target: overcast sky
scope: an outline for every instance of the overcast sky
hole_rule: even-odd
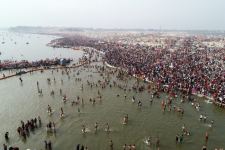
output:
[[[220,30],[225,30],[225,0],[0,0],[0,27],[8,27],[21,25],[32,26],[56,26],[79,27],[108,28],[150,28],[159,29],[160,27],[163,29],[197,29]]]

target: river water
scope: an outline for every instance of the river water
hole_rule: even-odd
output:
[[[4,133],[8,131],[10,139],[8,145],[18,146],[23,150],[29,148],[32,150],[39,150],[44,149],[44,140],[51,140],[53,145],[53,150],[72,150],[78,144],[83,144],[88,146],[89,150],[105,150],[110,149],[109,142],[112,138],[115,150],[120,150],[124,144],[136,144],[136,149],[141,150],[156,149],[155,142],[156,137],[160,137],[160,150],[199,150],[205,143],[205,132],[209,132],[209,139],[207,145],[209,150],[220,147],[225,148],[225,111],[212,104],[206,103],[204,98],[196,98],[202,108],[198,111],[189,103],[180,103],[180,96],[173,100],[174,105],[182,107],[184,111],[183,117],[179,114],[173,111],[168,111],[162,112],[161,107],[161,101],[168,96],[162,92],[159,98],[154,98],[152,106],[149,102],[150,94],[146,91],[139,93],[132,91],[124,91],[117,87],[110,88],[108,85],[105,89],[98,87],[92,88],[86,84],[87,80],[97,83],[98,80],[102,80],[102,76],[94,68],[88,69],[81,67],[76,69],[72,69],[69,75],[63,74],[59,71],[53,71],[35,72],[31,74],[26,74],[22,76],[23,84],[20,83],[19,77],[15,77],[0,81],[0,118],[1,122],[0,131],[1,135],[0,140],[0,146],[5,143]],[[42,119],[42,127],[36,129],[24,142],[15,129],[20,125],[20,120],[26,121],[39,115]],[[183,144],[175,144],[175,138],[176,134],[181,134],[181,128],[184,123],[191,134],[190,136],[184,136]],[[47,134],[45,126],[50,121],[56,122],[56,134]],[[135,82],[135,78],[130,78],[125,82],[117,79],[111,73],[110,79],[115,81],[122,85],[126,84],[130,86]],[[33,35],[35,39],[40,41],[30,42],[29,46],[36,50],[33,46],[39,43],[47,43],[42,40],[43,35]],[[84,105],[71,106],[71,100],[75,100],[78,95],[84,99]],[[98,90],[102,93],[102,102],[97,100],[95,105],[89,102],[89,99],[97,96]],[[144,104],[141,109],[137,107],[137,103],[132,103],[131,99],[133,95]],[[62,97],[59,92],[60,87],[67,96],[69,101],[65,104],[62,101]],[[147,146],[143,141],[150,135],[154,141],[151,147]],[[129,114],[129,120],[127,125],[122,125],[122,120],[125,114]],[[43,96],[38,96],[36,81],[39,81],[39,85],[43,92]],[[48,103],[52,107],[54,115],[50,116],[47,113],[47,107]],[[206,123],[199,121],[200,114],[208,115]],[[104,131],[105,123],[109,123],[111,131],[109,134]],[[60,119],[60,108],[63,107],[65,114],[65,119]],[[90,132],[82,134],[81,130],[84,123]],[[94,126],[95,121],[99,123],[99,131],[95,135]],[[77,56],[76,51],[64,50],[71,54],[67,56]],[[211,129],[208,125],[210,120],[214,120],[214,124]],[[48,51],[47,47],[39,57],[46,55],[43,53],[53,53]],[[56,91],[54,96],[49,95],[51,90]],[[51,85],[47,84],[47,78],[51,79]],[[26,57],[32,60],[32,56],[29,56],[27,51]],[[80,90],[83,83],[84,91]],[[80,82],[74,79],[81,78]],[[49,37],[43,36],[47,39],[52,39]],[[55,77],[56,83],[52,82]],[[125,93],[127,96],[126,100],[124,97]],[[55,51],[50,48],[49,51]],[[148,85],[143,82],[142,85]],[[98,65],[103,65],[99,62]],[[63,80],[63,85],[60,81]],[[118,98],[117,94],[121,95]],[[78,106],[80,110],[78,113]]]
[[[52,59],[57,57],[60,58],[71,58],[75,59],[81,57],[82,55],[82,51],[72,52],[75,50],[60,48],[54,48],[46,46],[46,44],[50,42],[52,40],[57,38],[59,37],[47,35],[27,34],[4,31],[0,31],[0,50],[1,54],[0,56],[0,60],[23,60],[34,61],[48,58]]]

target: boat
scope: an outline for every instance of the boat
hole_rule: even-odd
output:
[[[26,42],[26,44],[29,44],[29,42]]]

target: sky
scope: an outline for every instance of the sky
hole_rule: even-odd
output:
[[[51,26],[80,27],[103,28],[132,28],[155,29],[166,29],[189,30],[225,30],[225,0],[0,0],[0,27],[25,26]]]

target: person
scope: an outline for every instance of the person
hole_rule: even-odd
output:
[[[139,99],[138,103],[138,107],[141,107],[142,105],[142,103]]]
[[[53,89],[50,93],[51,96],[54,96],[54,91]]]
[[[111,139],[109,145],[110,146],[110,150],[113,150],[113,141]]]
[[[67,99],[66,95],[64,95],[63,98],[63,102],[66,103]]]
[[[82,133],[86,133],[86,129],[85,125],[82,125]]]
[[[180,136],[176,135],[176,145],[178,143],[179,137]]]
[[[38,89],[39,96],[43,96],[43,94],[42,89]]]
[[[64,112],[62,106],[61,109],[60,108],[61,111],[60,116],[61,120],[64,116]]]
[[[110,128],[108,123],[106,123],[106,130],[105,128],[106,132],[110,132]]]
[[[9,132],[6,132],[5,135],[5,140],[8,141],[9,141]]]
[[[92,103],[94,105],[96,101],[95,98],[93,98]]]
[[[186,130],[185,124],[183,124],[182,129],[182,131],[183,133],[187,131]]]
[[[133,104],[135,101],[135,97],[133,95],[132,100]]]
[[[17,147],[9,147],[9,150],[19,150],[19,148]]]
[[[184,113],[184,109],[181,109],[181,114],[183,117]]]
[[[125,144],[124,143],[123,150],[126,150],[127,149],[127,145]]]
[[[207,150],[207,146],[206,148],[205,144],[202,148],[202,150]]]
[[[206,121],[207,117],[206,114],[203,118],[204,124]]]
[[[94,128],[95,128],[95,132],[97,132],[98,127],[98,123],[96,121]]]
[[[50,140],[48,143],[48,149],[51,150],[52,150],[52,145]]]
[[[136,145],[134,143],[132,146],[131,144],[131,149],[134,150],[136,150]]]
[[[39,127],[41,127],[42,124],[40,116],[38,116]]]
[[[21,77],[19,77],[20,82],[22,83],[23,81]]]
[[[147,145],[150,146],[151,146],[151,139],[150,135],[147,139]]]
[[[84,145],[82,145],[80,150],[84,150]]]
[[[160,145],[160,141],[158,136],[156,139],[156,146],[158,149]]]
[[[81,91],[83,91],[84,87],[83,88],[83,83],[81,86]]]
[[[84,105],[84,101],[83,98],[81,99],[82,105]]]
[[[127,124],[128,122],[128,115],[127,113],[124,117],[124,119],[123,124]]]
[[[3,144],[3,150],[7,150],[7,145],[5,144]]]
[[[77,144],[76,149],[76,150],[80,150],[80,144]]]
[[[53,133],[56,133],[55,122],[52,123],[53,129]]]
[[[153,99],[150,99],[150,103],[152,106],[153,100]]]
[[[45,145],[45,149],[47,150],[48,148],[48,144],[46,140],[44,141]]]
[[[214,121],[215,120],[211,120],[210,123],[210,127],[213,127]]]
[[[182,143],[183,141],[183,134],[181,134],[181,136],[179,138],[179,142]]]
[[[48,107],[48,112],[51,116],[52,113],[52,110],[49,104]]]
[[[62,89],[60,87],[60,95],[62,95]]]
[[[208,138],[209,138],[208,132],[206,132],[205,135],[205,141],[208,142]]]

